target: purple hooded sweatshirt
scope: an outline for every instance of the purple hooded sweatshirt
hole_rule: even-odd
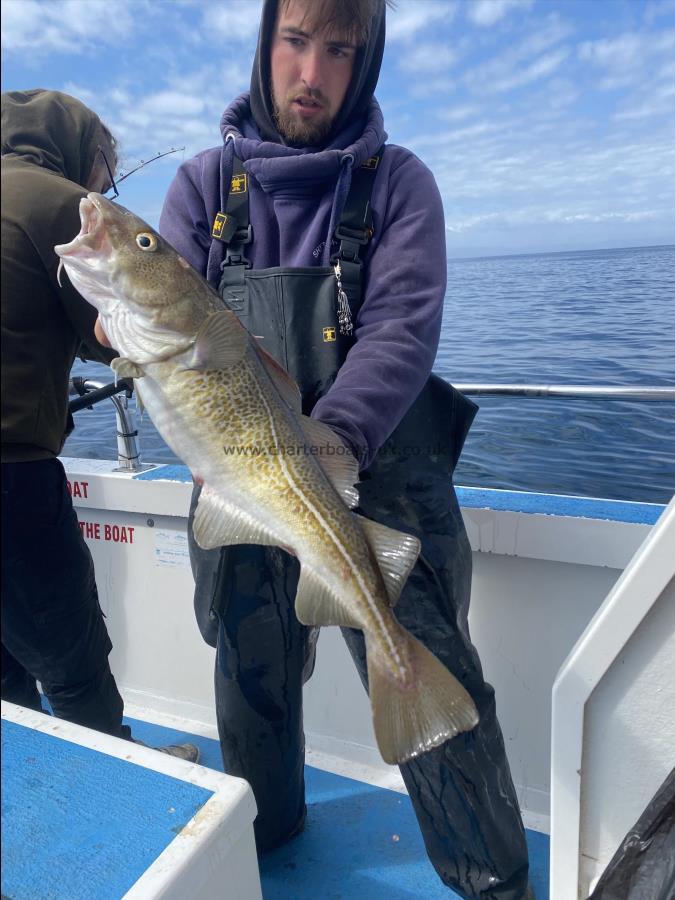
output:
[[[443,205],[431,171],[411,151],[388,143],[378,168],[371,197],[374,233],[367,250],[363,272],[363,302],[354,323],[355,342],[330,389],[316,404],[311,415],[333,428],[354,450],[362,468],[366,468],[415,400],[430,373],[438,345],[447,273]],[[341,129],[324,148],[293,148],[278,142],[262,141],[251,113],[249,94],[243,94],[227,108],[220,123],[226,149],[209,148],[181,165],[169,189],[160,220],[160,231],[176,250],[216,287],[223,246],[209,235],[216,214],[221,210],[221,181],[229,186],[233,152],[242,161],[249,178],[250,218],[254,240],[245,250],[254,268],[328,266],[332,235],[347,196],[352,171],[377,152],[386,139],[380,107],[373,98],[365,114]]]

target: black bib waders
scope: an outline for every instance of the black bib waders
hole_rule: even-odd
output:
[[[484,680],[478,655],[470,640],[467,622],[471,580],[471,552],[452,482],[452,473],[477,407],[433,374],[411,409],[360,479],[360,513],[386,525],[416,534],[422,542],[421,554],[396,606],[396,619],[434,652],[470,691],[480,714],[479,726],[400,767],[432,862],[443,881],[465,897],[523,899],[527,892],[528,868],[524,830],[496,716],[493,690]],[[305,816],[302,687],[313,671],[317,631],[299,624],[293,609],[300,563],[277,547],[239,546],[203,551],[193,542],[191,523],[199,493],[196,486],[190,515],[190,549],[196,585],[195,610],[204,639],[217,648],[215,675],[217,720],[225,771],[250,781],[259,808],[254,831],[260,852],[282,844],[302,828]],[[301,388],[304,413],[329,389],[354,339],[340,331],[336,276],[332,267],[251,269],[246,266],[245,247],[251,231],[239,208],[239,222],[222,269],[219,293],[251,333],[262,338],[261,345],[286,368]],[[348,200],[336,237],[341,240],[342,281],[355,320],[360,300],[358,236],[345,220],[355,205]],[[360,630],[341,629],[366,689],[367,677],[364,640]]]

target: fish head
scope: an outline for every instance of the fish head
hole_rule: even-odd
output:
[[[129,210],[93,192],[80,200],[81,231],[71,242],[54,248],[73,285],[84,298],[96,308],[109,341],[122,355],[141,365],[168,357],[185,349],[191,343],[205,318],[221,306],[217,295],[204,279],[149,225]]]

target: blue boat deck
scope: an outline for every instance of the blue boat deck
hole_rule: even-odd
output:
[[[458,896],[441,882],[428,859],[410,800],[406,795],[307,766],[305,771],[308,812],[305,830],[288,844],[264,856],[259,863],[264,900],[385,900],[450,900]],[[200,746],[202,765],[223,772],[218,741],[135,720],[127,719],[135,736],[153,747],[189,741]],[[549,837],[528,829],[527,838],[530,855],[531,880],[537,900],[548,900]]]
[[[16,900],[90,900],[119,900],[128,889],[209,797],[211,792],[176,780],[6,721],[3,717],[3,895]],[[261,859],[260,870],[264,900],[390,900],[449,900],[457,895],[442,884],[427,857],[408,795],[306,766],[308,815],[304,832],[292,841]],[[223,772],[218,741],[134,719],[127,719],[135,737],[154,747],[189,741],[200,746],[202,766]],[[549,837],[528,830],[532,882],[538,900],[548,900]],[[92,766],[92,751],[98,759]]]

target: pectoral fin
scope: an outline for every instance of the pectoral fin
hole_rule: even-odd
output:
[[[126,378],[141,379],[145,374],[143,368],[128,358],[122,357],[117,357],[110,362],[110,366],[114,372],[117,380],[119,378]]]
[[[192,352],[185,365],[185,369],[217,369],[226,368],[243,361],[250,337],[233,312],[229,310],[219,310],[208,317],[197,334]]]
[[[377,559],[385,584],[391,607],[396,604],[405,583],[418,557],[421,545],[417,538],[360,516],[356,516],[365,532],[366,538]]]

